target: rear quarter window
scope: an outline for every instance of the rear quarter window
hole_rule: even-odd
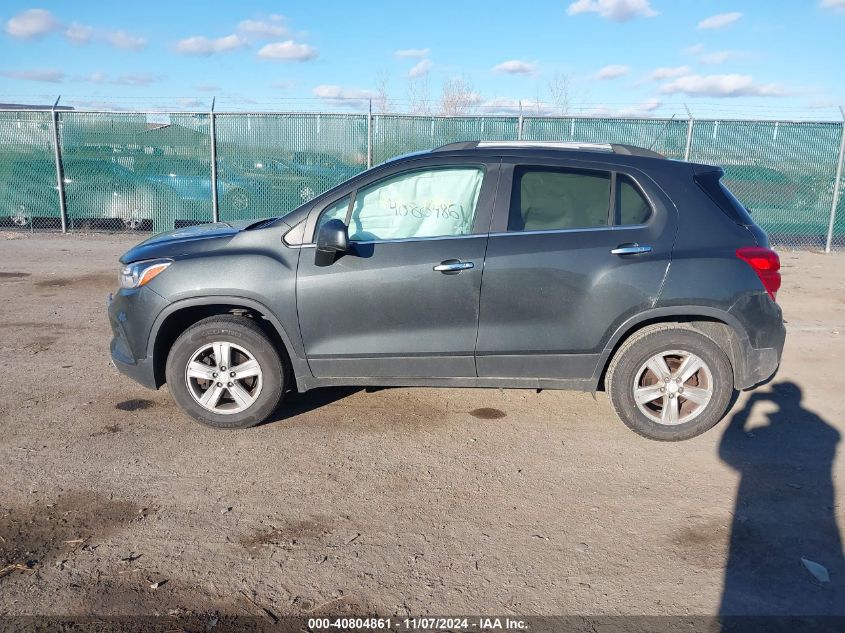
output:
[[[651,214],[651,207],[637,186],[628,177],[617,173],[616,190],[616,217],[615,224],[620,225],[633,225],[644,224],[649,218]]]
[[[697,175],[693,178],[699,186],[723,212],[739,225],[750,226],[754,225],[754,221],[747,209],[732,193],[721,180],[723,173],[721,169]]]

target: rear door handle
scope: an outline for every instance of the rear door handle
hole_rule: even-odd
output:
[[[622,244],[610,251],[611,254],[618,255],[633,255],[647,253],[652,251],[652,246],[640,245],[633,243],[628,244]]]
[[[445,274],[457,274],[464,270],[466,270],[474,268],[474,262],[465,262],[458,260],[445,260],[439,264],[433,267],[433,270]]]

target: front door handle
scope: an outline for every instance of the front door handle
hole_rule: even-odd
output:
[[[626,244],[622,244],[610,251],[611,254],[618,255],[633,255],[647,253],[652,250],[652,246],[642,245],[642,246],[635,243],[630,243]]]
[[[464,270],[466,270],[474,268],[474,262],[466,262],[452,259],[454,260],[445,260],[438,265],[433,266],[433,270],[445,274],[457,274]]]

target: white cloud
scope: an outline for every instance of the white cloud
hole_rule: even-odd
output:
[[[677,78],[661,87],[660,92],[664,94],[675,94],[682,93],[691,96],[728,97],[759,96],[782,96],[786,94],[784,90],[775,84],[757,84],[750,75],[731,74],[711,75],[701,75],[693,74]]]
[[[203,92],[213,92],[219,89],[217,85],[206,83],[199,83],[194,86],[196,90]]]
[[[521,74],[532,75],[537,73],[538,67],[537,62],[531,62],[519,60],[508,60],[493,67],[493,72],[501,74]]]
[[[117,48],[139,51],[145,48],[147,44],[147,40],[142,37],[133,35],[122,30],[106,32],[103,37],[108,43]]]
[[[701,44],[697,44],[683,49],[686,54],[696,56],[698,62],[707,65],[714,65],[723,63],[729,60],[735,59],[743,57],[748,57],[750,53],[743,51],[730,50],[710,51],[706,51],[705,47]]]
[[[133,74],[127,74],[121,75],[115,79],[114,83],[132,86],[145,86],[156,82],[160,80],[161,76],[150,73],[135,73]]]
[[[821,0],[819,6],[824,9],[831,9],[838,12],[845,12],[845,0]]]
[[[430,52],[430,48],[423,48],[421,49],[403,49],[395,51],[394,56],[401,58],[422,58],[428,56]]]
[[[614,65],[609,65],[602,68],[596,73],[596,78],[601,80],[618,78],[627,75],[630,71],[630,66],[616,64]]]
[[[657,68],[648,75],[648,79],[653,80],[661,80],[673,78],[689,74],[691,69],[687,66],[679,66],[677,67],[663,67]]]
[[[619,114],[623,116],[646,116],[651,113],[660,108],[663,104],[659,99],[650,99],[630,107],[619,109]]]
[[[703,54],[699,56],[698,61],[703,64],[710,65],[721,64],[730,59],[735,58],[737,55],[736,51],[725,50],[721,51],[715,51]]]
[[[195,108],[206,107],[205,102],[201,100],[196,98],[186,97],[182,97],[176,99],[177,104],[184,108]]]
[[[245,37],[258,39],[267,38],[282,37],[288,35],[289,31],[284,16],[278,15],[271,15],[265,20],[254,20],[250,19],[241,21],[238,25],[236,30]]]
[[[6,26],[6,32],[13,37],[24,39],[29,39],[38,38],[48,34],[60,28],[61,24],[50,11],[43,9],[29,9],[21,12],[7,21]]]
[[[540,116],[550,115],[555,113],[555,109],[549,104],[535,99],[527,99],[521,100],[498,97],[482,102],[479,107],[485,111],[485,113],[515,116],[521,113]]]
[[[416,64],[412,67],[408,73],[408,78],[415,78],[427,75],[430,71],[433,65],[431,61],[427,59],[422,59]]]
[[[603,18],[619,22],[628,21],[637,17],[653,17],[659,14],[650,5],[649,0],[577,0],[569,5],[566,12],[570,15],[576,15],[586,13],[597,13]]]
[[[180,54],[205,56],[239,49],[246,45],[246,40],[235,34],[213,39],[202,36],[194,36],[179,41],[176,45],[176,51]]]
[[[29,70],[20,70],[0,71],[0,75],[8,78],[31,81],[59,83],[65,80],[65,73],[57,70],[43,69],[31,69]]]
[[[317,85],[312,91],[315,96],[323,99],[332,100],[357,99],[368,99],[377,96],[376,92],[369,90],[350,88],[345,88],[338,85],[324,85]]]
[[[318,54],[316,49],[307,44],[297,43],[292,40],[285,40],[287,41],[267,44],[258,51],[258,56],[265,59],[270,59],[284,61],[307,61],[316,58]]]
[[[90,83],[119,85],[130,86],[147,86],[160,80],[161,76],[148,73],[122,74],[116,77],[111,77],[105,73],[100,72],[96,72],[87,76],[74,78],[74,80]]]
[[[42,37],[50,33],[61,30],[65,38],[76,44],[84,44],[95,38],[102,40],[114,47],[138,51],[146,47],[147,42],[145,38],[131,34],[122,30],[100,32],[91,26],[72,21],[69,25],[63,25],[50,11],[42,9],[29,9],[20,13],[7,21],[5,30],[10,36],[22,39],[32,39]]]
[[[709,29],[720,29],[728,26],[736,22],[741,19],[743,14],[740,12],[730,12],[728,13],[716,14],[700,21],[697,26],[698,29],[706,30]]]
[[[75,22],[73,22],[64,30],[64,36],[73,43],[80,44],[88,43],[94,35],[95,31],[92,27]]]
[[[337,85],[318,85],[311,90],[313,95],[325,101],[333,106],[346,106],[354,108],[362,108],[368,105],[369,100],[377,98],[378,94],[374,91],[354,88],[347,88]]]

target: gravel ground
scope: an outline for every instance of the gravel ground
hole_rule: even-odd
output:
[[[117,373],[109,362],[105,299],[115,283],[118,256],[132,244],[132,236],[17,235],[0,233],[0,347],[4,364],[0,376],[0,615],[173,614],[261,615],[264,608],[278,615],[464,613],[626,615],[845,613],[845,571],[839,526],[844,526],[843,457],[835,451],[845,429],[841,361],[845,352],[845,254],[783,253],[784,286],[779,296],[790,330],[782,368],[774,382],[741,398],[727,419],[702,437],[676,444],[655,443],[636,436],[614,418],[605,395],[546,391],[445,389],[327,389],[292,397],[271,423],[247,431],[219,432],[200,426],[178,413],[166,390],[150,392]],[[812,562],[825,566],[831,581],[822,583],[811,574]]]

